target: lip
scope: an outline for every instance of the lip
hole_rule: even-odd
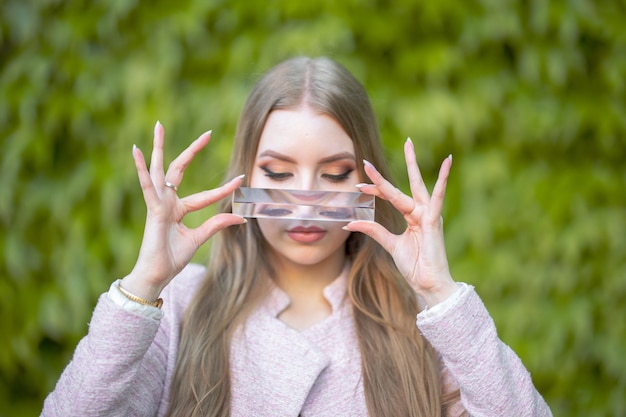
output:
[[[319,227],[315,226],[297,226],[287,230],[288,236],[292,239],[298,242],[303,243],[313,243],[318,241],[324,238],[327,232],[323,229]]]

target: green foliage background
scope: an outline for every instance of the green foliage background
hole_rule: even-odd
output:
[[[299,54],[332,56],[351,69],[369,90],[399,186],[407,189],[401,147],[407,135],[413,137],[424,177],[432,185],[441,159],[452,152],[454,163],[446,204],[446,236],[453,276],[476,286],[497,323],[501,338],[520,355],[556,416],[626,416],[626,308],[626,172],[625,163],[626,1],[530,0],[424,0],[264,1],[231,0],[127,1],[1,0],[0,5],[0,330],[0,416],[35,416],[86,329],[96,299],[112,281],[131,270],[140,244],[145,210],[130,154],[133,143],[149,153],[153,123],[159,118],[166,128],[167,153],[171,159],[204,130],[213,129],[213,143],[190,167],[180,192],[184,194],[215,186],[222,181],[237,118],[248,90],[261,73],[282,59]],[[187,219],[192,226],[211,214],[209,210]]]

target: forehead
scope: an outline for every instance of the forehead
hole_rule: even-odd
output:
[[[296,156],[300,154],[313,154],[317,155],[341,152],[349,152],[354,154],[354,145],[352,140],[337,121],[329,115],[317,112],[306,105],[295,109],[275,110],[270,113],[262,132],[258,148],[257,155],[267,150],[278,151]]]

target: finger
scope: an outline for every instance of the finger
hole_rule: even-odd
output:
[[[452,163],[452,155],[449,155],[442,163],[439,172],[437,181],[433,190],[432,196],[429,209],[432,219],[438,219],[441,215],[446,189],[447,183]]]
[[[181,201],[185,208],[185,214],[202,209],[222,199],[231,195],[234,190],[240,186],[245,175],[241,175],[231,180],[222,186],[215,189],[200,192],[183,198]]]
[[[416,205],[415,201],[410,197],[401,192],[397,187],[395,187],[384,178],[369,161],[364,160],[364,169],[369,178],[371,179],[380,194],[379,197],[387,200],[399,211],[404,215],[408,215],[415,209]]]
[[[380,198],[383,198],[382,194],[378,189],[376,185],[372,184],[362,183],[360,183],[355,185],[360,191],[366,194],[376,196]]]
[[[153,184],[160,184],[164,183],[163,162],[164,134],[164,129],[160,122],[157,121],[154,128],[153,147],[150,165],[150,175],[152,178]]]
[[[388,231],[385,227],[376,222],[370,221],[352,221],[343,227],[344,230],[363,233],[370,237],[380,244],[387,252],[392,253],[396,242],[397,236]]]
[[[234,225],[247,223],[246,219],[237,215],[229,213],[220,213],[210,218],[194,230],[194,235],[196,243],[198,247],[203,244],[215,234],[221,230],[229,226]]]
[[[154,201],[158,200],[157,194],[155,189],[151,178],[147,168],[143,154],[140,149],[133,145],[132,155],[134,160],[140,185],[142,189],[143,196],[147,206],[150,206]]]
[[[211,135],[211,131],[207,131],[201,135],[184,150],[170,165],[165,176],[169,182],[177,186],[182,182],[183,176],[185,170],[197,154],[207,145],[210,140]]]
[[[415,153],[414,146],[410,138],[408,138],[404,146],[404,150],[411,193],[416,202],[423,204],[428,204],[430,197],[417,163]]]

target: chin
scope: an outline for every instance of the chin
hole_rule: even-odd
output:
[[[312,267],[333,261],[336,256],[331,256],[319,254],[309,253],[300,253],[289,256],[284,256],[287,260],[294,264],[299,265]]]
[[[324,264],[336,262],[338,257],[345,258],[345,249],[343,245],[334,251],[330,250],[325,244],[326,247],[313,247],[289,248],[285,250],[277,250],[277,248],[272,248],[272,255],[278,260],[299,266],[310,267],[320,266]]]

